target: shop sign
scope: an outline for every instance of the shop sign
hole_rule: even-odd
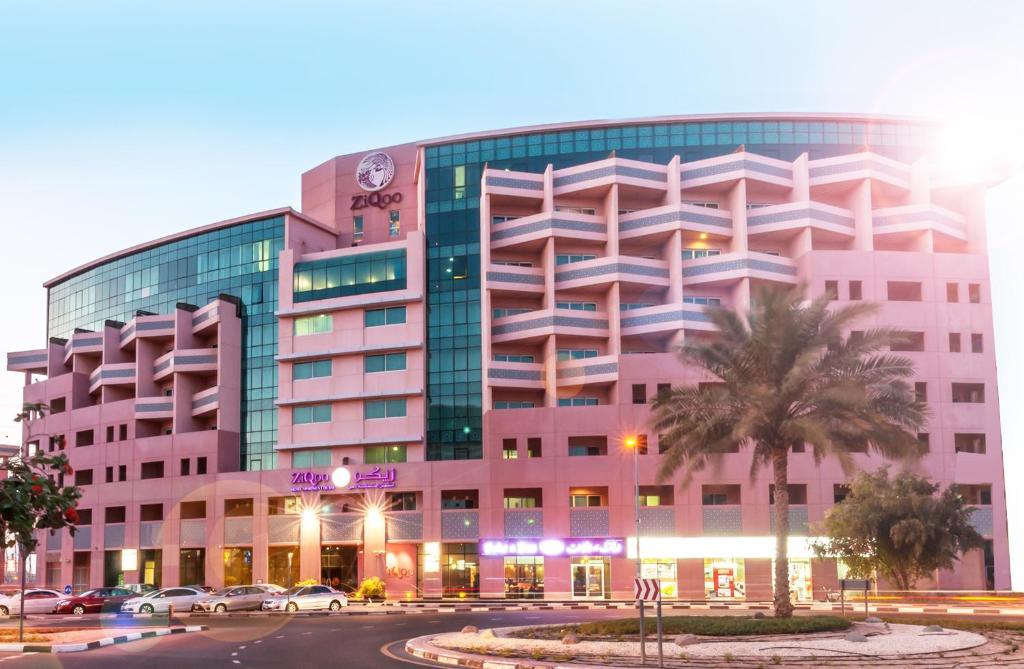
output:
[[[413,569],[406,567],[392,566],[386,568],[385,572],[386,576],[402,580],[410,579],[414,574]]]
[[[502,540],[494,539],[480,540],[479,551],[482,556],[540,556],[553,557],[576,556],[622,556],[626,551],[625,538],[576,538],[562,539],[553,538],[540,540],[522,539],[508,539]]]
[[[395,174],[395,165],[391,157],[386,152],[374,152],[362,157],[356,169],[356,181],[363,190],[370,192],[380,191],[390,184]]]
[[[378,466],[367,472],[350,472],[346,467],[340,467],[329,473],[309,470],[291,471],[291,492],[325,492],[347,487],[349,490],[372,489],[390,489],[396,486],[396,471],[395,467],[383,469]]]

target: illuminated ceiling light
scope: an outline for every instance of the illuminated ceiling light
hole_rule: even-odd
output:
[[[700,233],[699,238],[702,240],[706,240],[708,237],[708,233],[704,232],[702,233]]]

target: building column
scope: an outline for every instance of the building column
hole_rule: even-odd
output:
[[[848,208],[852,210],[854,217],[855,227],[854,250],[863,251],[873,251],[873,243],[872,197],[870,180],[864,179],[855,187],[850,196]]]

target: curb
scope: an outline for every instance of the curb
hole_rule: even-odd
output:
[[[609,665],[599,665],[572,663],[571,664],[519,658],[506,660],[498,659],[489,656],[477,655],[435,647],[428,642],[433,636],[424,636],[407,640],[404,648],[405,652],[414,657],[432,662],[450,666],[469,667],[477,669],[610,669]]]
[[[84,643],[46,644],[0,644],[0,652],[31,653],[65,653],[86,651],[108,646],[136,641],[143,639],[208,630],[207,626],[186,626],[180,627],[148,631],[105,638]]]

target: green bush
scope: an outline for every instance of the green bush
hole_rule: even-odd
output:
[[[360,584],[356,594],[358,598],[366,600],[377,599],[383,600],[386,595],[385,583],[379,577],[371,577],[363,580]]]
[[[769,617],[758,619],[736,616],[667,616],[662,619],[665,635],[692,634],[703,636],[738,636],[764,634],[800,634],[820,632],[835,632],[849,629],[851,621],[835,616],[798,616],[791,618],[777,618]],[[623,637],[639,635],[639,621],[635,618],[584,623],[577,625],[573,631],[580,637]],[[550,633],[544,628],[530,628],[513,635],[531,638],[545,638],[550,634],[559,633],[553,627]],[[645,626],[648,634],[655,634],[656,624],[653,618],[647,618]]]

